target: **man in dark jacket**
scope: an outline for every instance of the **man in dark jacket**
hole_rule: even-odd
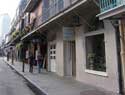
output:
[[[33,73],[33,68],[34,58],[32,52],[29,52],[29,72]]]

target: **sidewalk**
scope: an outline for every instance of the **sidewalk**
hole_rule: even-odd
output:
[[[25,71],[23,74],[22,69],[22,63],[20,62],[14,62],[14,65],[11,65],[11,62],[6,61],[6,59],[3,60],[12,68],[15,69],[16,72],[23,77],[33,85],[37,88],[43,93],[46,95],[116,95],[118,94],[114,94],[103,90],[104,89],[94,87],[86,84],[84,84],[75,80],[71,78],[64,77],[60,77],[53,73],[49,72],[43,71],[39,74],[37,70],[37,67],[34,67],[34,71],[33,74],[28,72],[29,71],[29,67],[26,63],[25,67]]]

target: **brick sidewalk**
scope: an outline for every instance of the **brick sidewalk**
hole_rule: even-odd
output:
[[[30,81],[30,83],[34,85],[38,88],[44,93],[47,95],[117,95],[119,94],[114,94],[106,91],[100,88],[98,88],[85,84],[82,83],[75,80],[71,78],[65,77],[60,77],[55,74],[50,72],[46,72],[45,70],[41,70],[43,71],[39,74],[36,65],[34,68],[34,72],[32,73],[27,72],[29,71],[29,67],[26,63],[25,67],[25,71],[23,74],[22,69],[22,63],[20,62],[14,62],[14,65],[11,65],[11,62],[9,62],[4,59],[5,62],[10,66],[18,72],[18,74],[22,75],[26,80]]]

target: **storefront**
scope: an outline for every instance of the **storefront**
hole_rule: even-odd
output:
[[[49,50],[48,48],[49,53],[49,57],[50,63],[49,62],[50,66],[50,71],[52,72],[56,72],[56,66],[57,68],[56,64],[57,66],[56,59],[56,43],[54,42],[50,42],[49,45]]]
[[[117,52],[116,36],[115,32],[116,32],[110,21],[105,20],[103,24],[105,26],[94,31],[88,31],[87,28],[83,28],[86,27],[83,25],[79,27],[76,28],[76,66],[76,79],[85,83],[99,87],[103,88],[109,91],[111,91],[117,93],[119,92],[118,72],[117,61],[118,63]]]
[[[64,50],[64,75],[66,76],[75,77],[76,75],[76,53],[75,38],[75,32],[73,27],[63,27],[63,36]]]

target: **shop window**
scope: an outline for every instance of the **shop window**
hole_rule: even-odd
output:
[[[51,44],[50,49],[53,49],[53,45],[52,46]]]
[[[50,59],[56,59],[56,45],[54,44],[50,46]]]
[[[50,51],[50,54],[52,54],[52,51]]]
[[[54,52],[53,50],[53,54],[56,54],[55,50]]]
[[[86,68],[90,70],[92,70],[106,72],[106,68],[105,53],[105,45],[104,38],[104,34],[99,34],[97,35],[87,36],[86,39],[86,56],[87,62],[86,60],[87,64],[86,62]]]

